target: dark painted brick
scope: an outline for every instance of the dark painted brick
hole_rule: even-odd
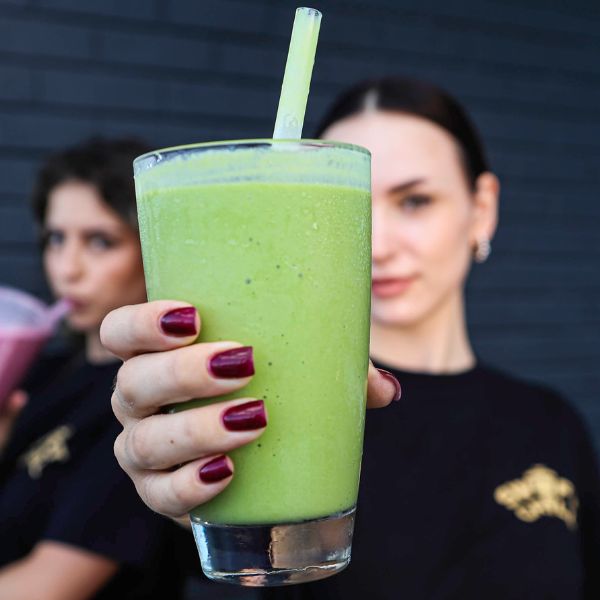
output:
[[[264,78],[276,85],[281,85],[281,75],[285,67],[288,48],[286,42],[282,41],[276,46],[265,47],[257,41],[241,43],[233,39],[231,43],[217,45],[215,53],[215,67],[222,72],[234,75],[241,75],[245,76],[252,75]],[[320,56],[316,65],[316,69],[320,68],[322,61]],[[317,80],[315,71],[315,81]]]
[[[27,110],[3,118],[0,122],[0,145],[21,148],[33,147],[38,149],[42,148],[52,150],[65,145],[74,143],[82,138],[98,132],[97,122],[92,117],[59,116],[53,116],[40,111],[33,111]]]
[[[33,245],[35,240],[35,230],[32,222],[31,213],[28,206],[24,205],[20,207],[0,207],[0,239],[3,245],[14,243],[15,244],[26,244]]]
[[[17,100],[29,100],[32,95],[32,80],[30,70],[22,68],[2,65],[0,68],[0,99]]]
[[[171,67],[178,69],[205,69],[210,67],[212,50],[211,45],[199,38],[186,38],[170,34],[128,33],[113,31],[103,31],[101,37],[101,44],[100,57],[110,61],[150,66]]]
[[[187,25],[191,24],[214,28],[221,30],[233,30],[254,33],[269,29],[271,9],[265,5],[248,3],[244,1],[220,0],[204,0],[200,2],[168,2],[167,18],[173,22]],[[286,11],[290,20],[290,31],[293,17],[293,13]]]
[[[36,0],[36,6],[39,6],[56,10],[65,10],[88,15],[111,16],[132,18],[139,19],[152,19],[156,17],[156,0],[104,0],[100,1],[62,0]]]
[[[489,269],[480,269],[476,271],[477,285],[496,289],[512,285],[521,289],[540,288],[548,290],[560,285],[573,289],[583,289],[600,293],[600,285],[597,266],[590,264],[573,262],[573,264],[565,265],[556,265],[548,262],[542,265],[525,265],[521,264],[499,265]]]
[[[69,57],[73,55],[84,57],[92,56],[91,31],[86,27],[80,27],[35,21],[26,18],[22,19],[10,17],[4,17],[0,12],[0,51],[6,51],[27,54],[27,55],[36,54],[44,56],[50,56]]]
[[[33,175],[36,171],[37,167],[37,161],[19,158],[15,156],[0,156],[0,186],[0,192],[9,194],[13,198],[25,197],[29,192]],[[6,117],[2,116],[0,123],[0,136],[2,129],[2,122]],[[28,140],[29,144],[33,140]]]
[[[41,101],[73,105],[92,106],[110,108],[118,107],[127,108],[143,108],[156,110],[160,108],[159,95],[160,83],[150,79],[141,79],[135,76],[95,74],[78,70],[60,71],[52,69],[43,71],[41,75],[42,87]]]
[[[38,292],[44,287],[41,282],[41,271],[39,261],[29,257],[24,257],[17,254],[13,255],[9,255],[4,252],[0,252],[0,272],[2,275],[0,281],[5,285],[16,287],[33,292]]]
[[[567,11],[556,10],[556,1],[549,3],[545,0],[528,0],[527,3],[517,0],[498,2],[491,1],[475,2],[471,0],[449,3],[433,1],[425,3],[420,0],[404,0],[400,2],[393,0],[382,0],[370,4],[369,10],[365,12],[365,2],[361,0],[329,0],[327,4],[337,11],[367,19],[372,18],[376,20],[387,19],[394,17],[403,18],[416,15],[425,20],[439,19],[465,25],[470,23],[475,26],[490,25],[503,26],[504,30],[512,34],[523,31],[529,33],[547,31],[551,33],[565,32],[574,36],[588,35],[592,37],[598,37],[598,30],[593,20],[586,18],[586,14],[596,3],[585,0],[575,3],[569,0]]]
[[[193,84],[171,83],[166,86],[168,98],[166,107],[177,111],[194,112],[219,115],[226,118],[233,115],[255,119],[274,117],[277,107],[277,100],[273,93],[268,93],[259,88],[252,90],[221,85],[197,83]]]

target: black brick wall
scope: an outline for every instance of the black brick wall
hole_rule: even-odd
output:
[[[455,92],[472,112],[488,144],[492,161],[503,183],[501,225],[490,263],[475,268],[469,288],[469,314],[477,350],[484,359],[562,389],[588,418],[600,442],[600,274],[600,3],[590,0],[458,0],[451,2],[420,0],[322,0],[324,18],[305,132],[309,132],[329,101],[345,85],[363,77],[396,72],[430,78]],[[51,150],[93,133],[138,133],[158,146],[213,139],[268,136],[272,129],[295,3],[281,0],[0,0],[0,281],[45,294],[26,199],[36,164]]]

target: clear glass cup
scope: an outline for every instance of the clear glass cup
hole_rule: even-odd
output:
[[[253,586],[279,585],[317,580],[340,571],[349,563],[362,450],[368,363],[371,252],[370,153],[361,147],[321,141],[250,140],[204,144],[156,151],[137,158],[134,164],[138,213],[149,300],[176,299],[194,303],[203,318],[199,341],[234,340],[254,347],[256,373],[248,387],[230,396],[184,403],[178,410],[231,398],[252,397],[264,399],[269,419],[265,433],[253,443],[229,453],[236,467],[233,481],[221,495],[192,511],[191,520],[204,572],[212,579]]]

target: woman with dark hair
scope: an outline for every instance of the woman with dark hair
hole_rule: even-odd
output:
[[[366,424],[365,447],[352,562],[346,572],[320,584],[292,591],[290,598],[358,598],[367,593],[374,598],[497,599],[520,598],[600,599],[600,487],[593,446],[578,415],[552,390],[520,380],[481,363],[471,347],[465,317],[464,284],[472,262],[483,263],[488,258],[497,221],[499,182],[492,172],[476,130],[461,106],[452,97],[432,84],[400,78],[387,78],[361,83],[339,97],[317,130],[319,137],[366,146],[371,151],[373,218],[371,356],[377,366],[391,371],[402,383],[405,402],[391,410],[370,414]]]
[[[389,409],[368,416],[352,563],[344,573],[321,582],[272,592],[276,598],[480,599],[537,598],[567,599],[600,597],[600,487],[592,444],[578,416],[554,391],[522,381],[480,363],[471,347],[465,317],[464,283],[473,260],[483,262],[488,258],[497,221],[499,182],[490,169],[476,131],[457,101],[433,85],[399,78],[388,78],[361,84],[339,97],[318,131],[322,138],[366,146],[372,155],[373,239],[372,327],[371,354],[376,366],[402,382],[404,401]],[[225,430],[218,416],[230,403],[197,409],[193,415],[161,416],[162,424],[151,418],[170,397],[210,396],[239,389],[249,380],[239,379],[222,388],[207,374],[190,371],[189,361],[211,356],[208,348],[177,348],[191,343],[200,325],[195,315],[179,344],[157,325],[171,304],[154,303],[115,311],[103,323],[103,338],[109,348],[125,359],[112,406],[125,429],[115,447],[119,459],[148,505],[175,518],[221,491],[235,475],[227,451],[248,441]],[[371,378],[371,399],[385,405],[382,379]],[[208,484],[202,471],[219,460],[219,477]],[[166,380],[161,364],[178,365],[179,378]],[[204,433],[201,439],[190,439],[183,421]],[[262,431],[243,432],[254,440]]]
[[[131,161],[148,147],[140,141],[95,139],[51,156],[39,172],[33,191],[33,206],[39,228],[46,276],[55,297],[69,299],[72,308],[67,320],[69,328],[83,339],[83,348],[41,360],[33,370],[24,390],[12,393],[8,409],[0,418],[0,598],[11,600],[57,600],[178,598],[183,579],[176,561],[176,549],[189,543],[174,524],[150,512],[140,502],[132,485],[114,459],[112,447],[119,430],[107,400],[120,362],[100,345],[99,325],[106,314],[117,307],[145,301],[145,286],[137,227]]]

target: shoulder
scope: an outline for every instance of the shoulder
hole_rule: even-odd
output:
[[[75,360],[75,353],[65,351],[56,353],[42,355],[35,362],[27,374],[23,382],[22,387],[30,393],[35,392],[45,387],[49,384],[69,365]]]
[[[556,390],[541,383],[530,381],[508,373],[500,369],[487,365],[482,365],[479,369],[481,378],[494,416],[528,421],[532,420],[549,424],[553,423],[558,425],[563,429],[571,429],[579,435],[585,431],[585,426],[582,418],[572,403]]]
[[[535,399],[552,403],[563,403],[564,401],[556,390],[542,383],[528,380],[491,365],[483,364],[478,367],[479,376],[486,384],[504,392],[509,392],[520,397]]]

